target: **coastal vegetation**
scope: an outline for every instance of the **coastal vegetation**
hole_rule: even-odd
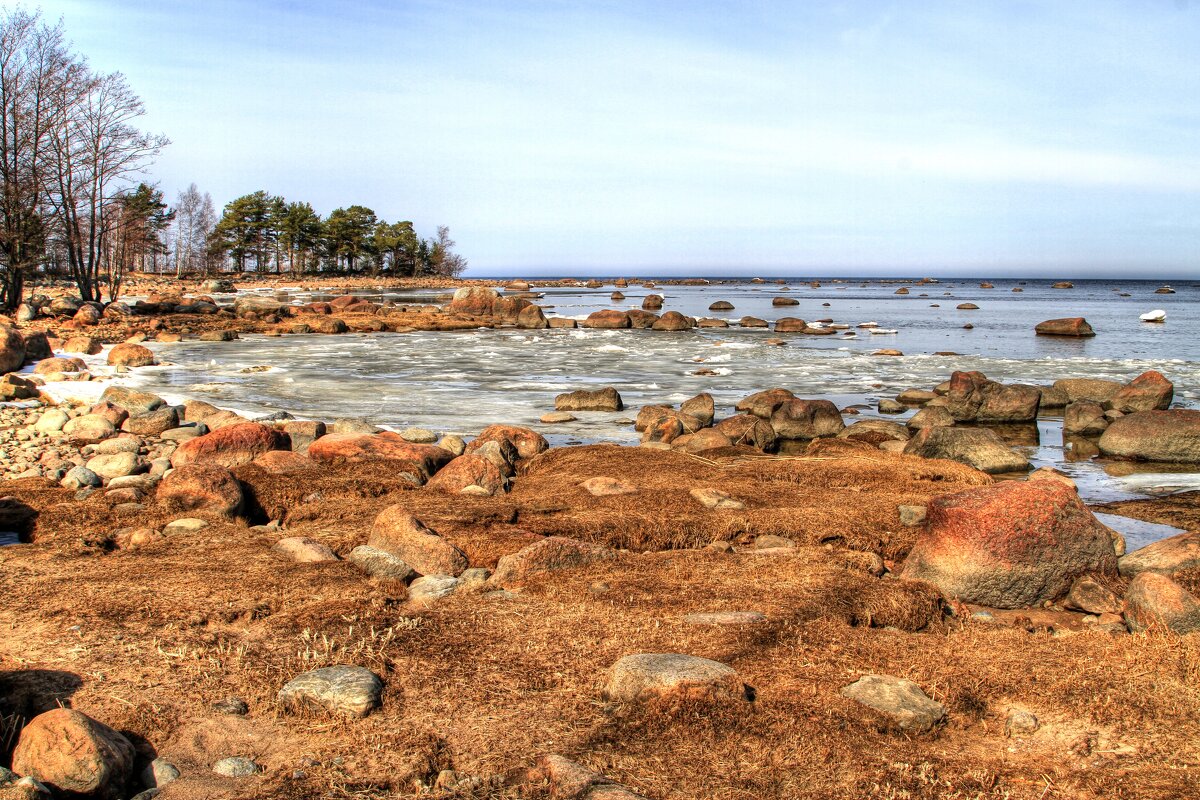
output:
[[[0,8],[0,309],[13,310],[21,303],[28,280],[69,278],[83,301],[117,300],[126,274],[134,272],[189,274],[228,271],[369,274],[458,276],[467,263],[456,251],[447,227],[439,226],[434,237],[421,238],[410,221],[387,223],[362,204],[339,208],[323,218],[307,203],[291,202],[258,190],[229,202],[218,220],[211,197],[191,185],[170,204],[149,176],[149,170],[169,138],[139,129],[146,107],[120,72],[99,73],[69,43],[63,22],[48,23],[38,12]]]

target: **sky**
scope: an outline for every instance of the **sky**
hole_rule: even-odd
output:
[[[57,0],[41,4],[45,17],[64,20],[68,36],[98,71],[122,71],[147,105],[144,127],[172,139],[151,173],[169,199],[193,181],[220,205],[256,189],[311,203],[321,214],[357,202],[390,221],[409,218],[425,236],[447,224],[475,275],[651,274],[1194,277],[1200,270],[1200,2],[1162,0],[1009,2],[675,2],[523,2],[235,0]]]

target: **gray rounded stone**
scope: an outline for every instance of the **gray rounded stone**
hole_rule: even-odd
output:
[[[383,684],[378,675],[362,667],[344,665],[317,669],[302,674],[289,681],[279,692],[279,700],[285,709],[320,708],[334,714],[357,718],[365,717],[379,705]]]

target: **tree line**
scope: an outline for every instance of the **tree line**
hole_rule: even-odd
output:
[[[146,181],[148,170],[169,139],[137,128],[146,108],[120,73],[98,73],[67,42],[63,23],[48,24],[38,12],[0,8],[0,308],[11,310],[22,301],[26,280],[48,275],[69,277],[85,301],[116,300],[125,274],[136,271],[188,275],[228,271],[382,273],[406,276],[459,274],[467,267],[444,226],[430,240],[418,237],[411,222],[386,223],[363,205],[351,205],[321,218],[308,203],[290,202],[259,190],[228,203],[218,218],[211,197],[191,185],[170,206],[156,186]]]

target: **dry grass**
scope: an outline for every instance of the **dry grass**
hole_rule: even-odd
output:
[[[107,535],[124,523],[100,498],[68,503],[69,493],[24,481],[4,488],[38,513],[34,543],[0,550],[0,698],[0,713],[32,714],[61,700],[137,736],[146,755],[154,751],[179,765],[185,775],[161,797],[407,798],[447,767],[490,779],[475,795],[427,792],[422,797],[534,797],[519,777],[543,753],[562,752],[652,798],[1124,798],[1200,796],[1200,637],[1052,635],[941,618],[940,599],[927,587],[847,569],[846,547],[904,553],[911,535],[896,522],[894,507],[989,480],[957,465],[825,447],[811,458],[702,460],[671,453],[596,446],[552,451],[529,464],[510,496],[466,499],[402,487],[381,465],[353,465],[286,476],[239,470],[261,505],[286,508],[287,533],[265,536],[217,519],[210,528],[130,551],[110,550]],[[312,535],[342,553],[365,540],[373,515],[388,504],[402,504],[468,551],[474,564],[485,565],[549,532],[626,545],[618,559],[552,575],[506,600],[465,592],[426,609],[408,605],[402,585],[369,580],[346,563],[301,565],[283,561],[269,549],[278,535]],[[608,667],[626,653],[687,652],[730,663],[756,691],[756,702],[738,710],[686,705],[640,709],[605,703],[599,690]],[[299,671],[334,663],[362,663],[386,680],[382,709],[361,722],[281,715],[273,698],[282,683]],[[838,689],[868,671],[912,678],[949,709],[948,724],[932,736],[908,737],[840,695]],[[683,548],[719,538],[750,539],[765,532],[790,535],[800,546],[781,552],[731,554]],[[686,624],[688,612],[760,610],[768,623],[734,628]],[[267,769],[261,777],[231,782],[209,772],[213,760],[232,754],[253,756]],[[699,485],[720,488],[748,504],[745,512],[705,511],[687,493]],[[1044,727],[1028,739],[1004,739],[1004,716],[1014,704],[1036,712]],[[576,484],[599,474],[639,485],[638,495],[593,499]],[[231,695],[249,702],[248,717],[220,716],[210,705]],[[136,524],[163,524],[171,515],[149,504]]]

